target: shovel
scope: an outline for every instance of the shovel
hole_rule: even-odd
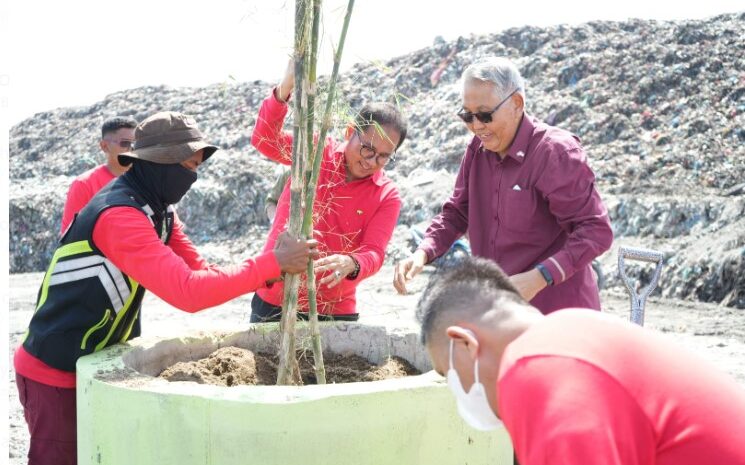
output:
[[[643,326],[644,322],[644,310],[646,299],[656,287],[661,271],[664,256],[662,252],[646,249],[627,247],[620,247],[618,259],[618,264],[619,274],[629,292],[631,300],[631,321],[636,324]],[[630,278],[626,275],[625,268],[625,259],[655,263],[656,267],[648,285],[639,292],[636,291],[636,286],[632,285]]]

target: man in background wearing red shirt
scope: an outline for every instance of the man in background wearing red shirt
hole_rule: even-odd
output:
[[[563,310],[546,316],[524,301],[505,273],[492,261],[471,257],[460,264],[432,277],[418,305],[417,316],[422,326],[421,334],[436,371],[448,377],[448,384],[455,395],[461,416],[474,428],[491,431],[503,425],[510,434],[520,465],[558,464],[655,465],[745,464],[745,450],[742,437],[745,426],[745,390],[732,379],[669,340],[666,336],[602,313],[580,309]]]
[[[106,156],[106,162],[81,174],[73,180],[68,191],[62,217],[60,235],[64,232],[71,222],[75,214],[79,212],[98,191],[116,177],[126,172],[128,167],[121,165],[118,160],[118,155],[130,150],[134,141],[134,133],[137,125],[137,121],[129,117],[118,116],[105,121],[101,128],[102,135],[99,146]]]
[[[361,281],[378,272],[383,263],[386,248],[397,222],[401,204],[397,187],[382,171],[406,137],[407,122],[395,106],[383,103],[366,104],[347,127],[344,141],[338,143],[331,137],[319,142],[324,144],[314,207],[314,234],[319,243],[319,251],[323,257],[315,262],[315,272],[320,275],[317,296],[319,318],[353,321],[360,317],[356,311],[356,288]],[[282,81],[262,103],[252,136],[252,144],[260,153],[273,160],[286,165],[291,164],[292,136],[282,130],[288,107],[287,103],[294,85],[294,68],[291,62]],[[252,301],[251,322],[274,321],[280,320],[283,295],[283,284],[279,282],[258,289]],[[272,250],[278,234],[286,229],[289,215],[290,185],[288,181],[279,199],[274,219],[264,250]],[[300,317],[307,315],[308,305],[305,289],[301,289],[299,299]]]

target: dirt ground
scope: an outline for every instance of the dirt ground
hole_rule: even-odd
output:
[[[186,362],[179,362],[165,369],[159,376],[170,381],[190,381],[205,384],[228,386],[247,385],[274,385],[277,378],[278,358],[277,354],[257,353],[243,348],[231,346],[220,348],[203,359]],[[422,374],[401,357],[392,357],[379,366],[357,355],[324,354],[324,363],[327,383],[341,383],[373,381]],[[314,368],[313,355],[312,351],[299,351],[297,355],[303,385],[316,384],[317,380]]]
[[[729,373],[745,387],[745,311],[715,305],[656,298],[651,298],[647,304],[645,326],[667,334],[678,343],[708,360],[722,370]],[[43,273],[16,274],[10,277],[9,334],[10,351],[9,388],[9,427],[10,465],[25,464],[28,445],[28,433],[18,399],[12,362],[13,349],[18,345],[32,314],[38,289]],[[245,296],[218,307],[195,314],[186,314],[166,304],[149,293],[143,305],[143,335],[176,336],[192,330],[211,330],[236,331],[247,326],[251,296]],[[358,295],[361,317],[360,322],[417,329],[413,311],[427,276],[420,276],[412,284],[413,294],[399,297],[391,287],[392,267],[385,267],[361,286]],[[623,318],[628,318],[630,305],[627,295],[618,291],[603,291],[602,298],[604,310]]]

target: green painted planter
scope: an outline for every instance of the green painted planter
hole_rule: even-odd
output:
[[[200,359],[223,346],[236,346],[256,350],[274,350],[278,340],[277,325],[261,325],[240,333],[200,335],[175,339],[138,339],[80,359],[77,365],[78,393],[78,464],[131,465],[259,464],[264,465],[413,464],[512,464],[512,449],[506,430],[483,434],[471,429],[458,417],[454,400],[442,378],[431,371],[419,376],[383,381],[312,386],[244,386],[224,387],[185,382],[169,382],[153,376],[175,362]],[[376,363],[390,355],[402,356],[423,372],[430,369],[429,362],[415,334],[356,324],[322,325],[325,350],[338,353],[356,353]]]

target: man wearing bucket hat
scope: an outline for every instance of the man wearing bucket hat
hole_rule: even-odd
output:
[[[279,278],[282,272],[297,273],[304,271],[309,259],[316,256],[314,241],[296,240],[284,234],[274,249],[236,265],[221,267],[206,264],[186,235],[173,207],[197,180],[197,168],[218,149],[205,142],[192,117],[173,112],[160,112],[146,119],[135,130],[136,142],[132,151],[119,155],[120,162],[132,168],[98,192],[75,218],[61,239],[42,282],[35,311],[25,337],[14,358],[19,394],[31,435],[29,464],[76,464],[75,363],[79,357],[137,336],[140,332],[140,307],[146,288],[181,311],[194,312],[223,303]]]
[[[422,337],[436,372],[447,376],[447,383],[455,397],[459,414],[473,428],[486,431],[504,427],[510,435],[520,465],[555,464],[666,465],[745,464],[742,433],[745,429],[745,392],[736,381],[671,341],[667,336],[608,315],[587,309],[564,309],[545,316],[534,306],[525,301],[516,287],[497,264],[482,258],[468,257],[455,266],[432,276],[416,309]]]

